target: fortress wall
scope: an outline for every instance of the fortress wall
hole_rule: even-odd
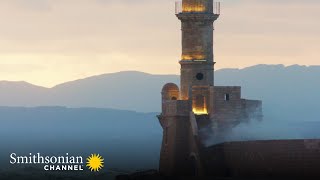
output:
[[[272,140],[270,141],[261,141],[239,142],[231,142],[213,146],[205,149],[203,154],[205,158],[206,170],[208,174],[213,175],[238,177],[315,177],[313,176],[320,177],[320,140]]]
[[[224,94],[229,94],[230,96],[230,101],[236,101],[241,99],[241,87],[239,86],[216,86],[214,87],[215,95],[215,100],[219,102],[224,102],[225,100]]]
[[[179,174],[188,168],[188,159],[190,151],[189,146],[189,140],[190,128],[189,116],[164,116],[162,120],[163,130],[163,136],[161,152],[160,159],[160,172],[166,175],[175,174]]]
[[[177,116],[175,115],[189,116],[189,114],[191,110],[191,102],[186,100],[187,101],[179,100],[168,100],[162,103],[163,108],[162,106],[162,110],[163,109],[162,115],[169,116]]]
[[[240,122],[244,122],[252,120],[252,119],[257,120],[262,120],[263,116],[262,107],[262,101],[241,99],[241,87],[235,86],[215,86],[214,89],[214,98],[213,96],[214,104],[213,103],[214,112],[213,119],[218,122],[219,122],[221,126],[230,126],[239,124]]]
[[[214,113],[213,117],[215,121],[217,121],[220,125],[224,125],[228,126],[231,124],[237,124],[246,118],[245,109],[243,102],[241,99],[241,87],[233,86],[215,86],[214,89],[214,98],[213,96],[214,102],[213,106],[214,110],[213,109]],[[228,95],[228,99],[226,99],[226,95]]]

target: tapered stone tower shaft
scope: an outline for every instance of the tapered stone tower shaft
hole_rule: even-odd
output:
[[[215,20],[219,17],[219,12],[214,12],[213,7],[213,0],[183,0],[181,7],[176,9],[177,10],[176,15],[181,21],[182,39],[182,54],[180,63],[181,65],[181,99],[185,100],[189,99],[190,95],[189,93],[191,88],[195,86],[214,86],[214,66],[213,43],[213,24]],[[215,8],[217,10],[216,5]]]

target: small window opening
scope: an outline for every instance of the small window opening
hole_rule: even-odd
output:
[[[225,101],[229,101],[230,99],[230,94],[225,94]]]
[[[172,97],[171,100],[177,100],[177,97]]]

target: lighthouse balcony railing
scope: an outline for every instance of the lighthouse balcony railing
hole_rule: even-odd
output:
[[[182,1],[176,1],[175,4],[175,14],[186,13],[205,13],[213,11],[211,12],[214,14],[220,15],[220,9],[221,5],[220,2],[214,2],[213,5],[212,10],[205,7],[203,0],[194,0],[196,1],[191,4],[183,4]]]

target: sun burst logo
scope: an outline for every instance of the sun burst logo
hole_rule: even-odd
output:
[[[104,166],[103,163],[104,165],[104,160],[102,156],[98,154],[90,154],[92,155],[87,158],[87,163],[86,167],[87,166],[89,170],[97,172],[101,170]]]

